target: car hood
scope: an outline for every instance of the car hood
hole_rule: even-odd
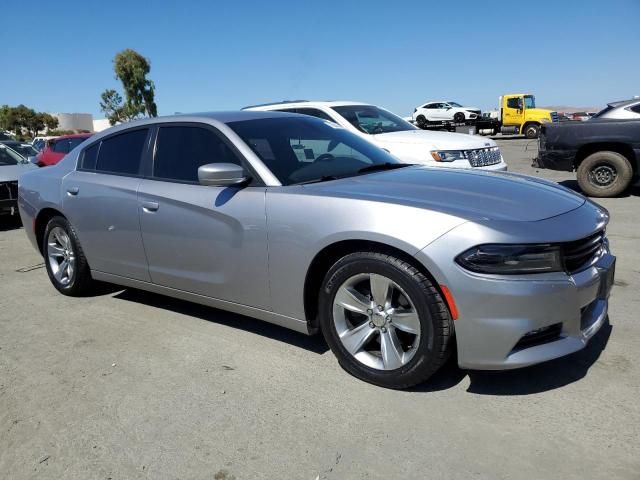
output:
[[[442,150],[476,149],[480,148],[493,147],[497,145],[495,141],[490,139],[473,135],[454,133],[433,131],[417,130],[411,130],[373,135],[375,141],[381,145],[401,143],[423,145],[431,150],[437,149]]]
[[[6,165],[0,166],[0,182],[12,181],[16,181],[22,173],[38,168],[34,165],[29,163],[29,164],[10,165]]]
[[[536,221],[560,215],[580,207],[587,201],[584,197],[552,182],[517,174],[484,172],[442,168],[435,168],[414,166],[399,169],[303,186],[306,192],[321,195],[400,204],[452,214],[468,220]]]

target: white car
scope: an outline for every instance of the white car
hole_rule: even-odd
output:
[[[591,117],[591,118],[612,119],[624,120],[625,119],[640,119],[640,98],[636,97],[630,100],[609,103],[606,108]]]
[[[432,101],[415,108],[412,118],[419,126],[426,125],[426,122],[431,122],[452,121],[459,123],[478,118],[481,114],[481,110],[476,107],[465,107],[453,101]]]
[[[295,101],[246,107],[245,110],[279,111],[309,115],[332,122],[360,136],[389,152],[403,162],[455,168],[475,168],[496,171],[506,171],[507,166],[495,141],[482,137],[464,134],[422,130],[392,113],[377,106],[356,102],[327,102]]]

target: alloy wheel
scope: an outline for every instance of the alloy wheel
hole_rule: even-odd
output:
[[[417,310],[410,298],[400,286],[392,280],[382,275],[370,273],[352,276],[341,285],[335,296],[333,304],[333,320],[336,331],[343,346],[356,360],[369,367],[380,370],[395,370],[409,363],[417,351],[421,333],[421,326]]]
[[[76,256],[69,236],[65,230],[59,227],[54,227],[49,233],[47,240],[47,255],[50,268],[54,277],[62,286],[66,286],[72,283],[74,278],[76,267]]]

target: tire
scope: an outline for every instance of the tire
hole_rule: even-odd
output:
[[[416,122],[419,128],[424,129],[425,129],[427,125],[427,121],[426,119],[423,115],[419,115],[416,119]]]
[[[536,124],[529,124],[525,127],[524,132],[524,134],[527,139],[534,139],[538,138],[540,129],[540,126]]]
[[[76,231],[66,218],[57,216],[50,219],[46,227],[42,242],[42,249],[46,267],[49,278],[54,287],[61,293],[68,296],[81,296],[89,291],[93,285],[89,267],[78,238]]]
[[[454,114],[453,118],[454,122],[459,123],[461,123],[465,121],[465,114],[461,112],[458,112]]]
[[[577,172],[577,181],[582,191],[587,195],[593,197],[613,197],[622,194],[630,185],[633,175],[633,169],[628,159],[623,155],[619,153],[611,151],[600,151],[590,155],[583,160],[578,167]]]
[[[320,326],[324,337],[342,367],[354,376],[372,384],[395,389],[409,388],[425,381],[442,366],[450,353],[450,345],[453,334],[453,324],[447,307],[438,291],[429,279],[409,263],[389,255],[370,252],[357,252],[344,257],[334,264],[325,276],[319,296]],[[383,296],[385,305],[380,310],[375,305],[380,305]],[[392,288],[380,288],[386,283]],[[383,290],[391,294],[382,296]]]

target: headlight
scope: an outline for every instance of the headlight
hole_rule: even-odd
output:
[[[563,264],[559,247],[546,244],[538,245],[522,245],[488,244],[474,247],[461,254],[456,258],[456,262],[466,269],[477,273],[498,274],[526,274],[564,271]]]
[[[452,162],[458,160],[467,160],[466,151],[432,151],[431,155],[434,160],[440,162]]]

